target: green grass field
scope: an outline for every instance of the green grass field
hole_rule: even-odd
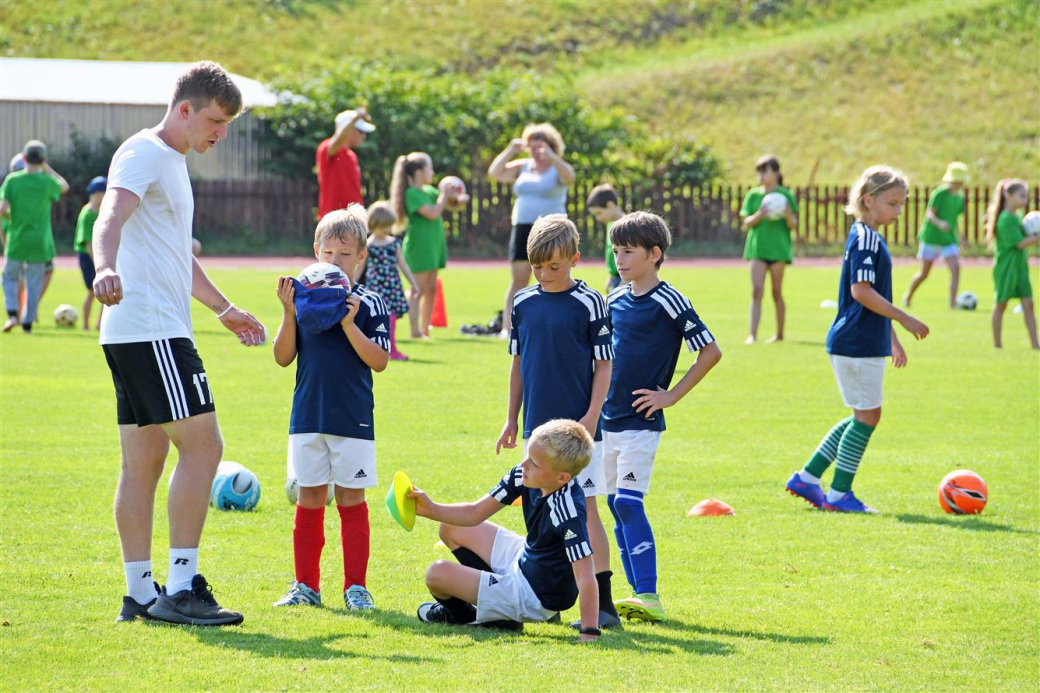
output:
[[[451,269],[444,276],[452,331],[439,331],[433,342],[402,344],[413,359],[376,376],[380,485],[370,496],[373,542],[369,582],[380,611],[367,617],[347,614],[337,593],[341,568],[334,511],[327,514],[324,609],[276,610],[270,606],[292,577],[290,533],[293,513],[282,492],[293,370],[277,368],[267,347],[245,350],[200,309],[196,337],[216,394],[228,458],[248,465],[264,483],[260,506],[252,513],[211,512],[204,536],[200,566],[222,602],[247,614],[243,627],[213,630],[113,623],[124,587],[111,505],[119,458],[111,382],[95,336],[45,325],[29,338],[17,332],[0,337],[0,679],[4,690],[105,689],[139,690],[430,689],[739,689],[1036,690],[1040,683],[1040,613],[1038,609],[1040,356],[1029,350],[1020,315],[1007,314],[1004,351],[992,350],[988,332],[991,285],[987,268],[966,269],[963,283],[984,298],[974,314],[944,309],[945,275],[940,270],[921,289],[915,311],[933,330],[926,342],[908,344],[909,367],[887,373],[885,414],[855,484],[860,496],[883,511],[880,517],[837,516],[813,511],[781,489],[835,420],[845,416],[822,344],[833,313],[818,306],[836,293],[837,269],[795,266],[788,275],[789,341],[745,348],[747,282],[745,269],[668,269],[663,276],[688,294],[719,340],[725,356],[716,371],[670,414],[647,507],[660,545],[660,587],[672,620],[660,626],[633,623],[580,650],[565,626],[529,625],[521,636],[421,625],[413,612],[427,596],[422,577],[428,563],[450,555],[434,547],[437,528],[421,519],[411,535],[393,525],[381,502],[393,471],[403,469],[437,500],[470,500],[482,495],[519,456],[493,456],[504,413],[508,360],[503,343],[458,337],[458,324],[486,320],[498,303],[506,270]],[[947,517],[935,501],[939,478],[956,468],[974,469],[988,481],[992,502],[981,517]],[[279,316],[272,271],[213,271],[222,289],[273,327]],[[84,291],[77,273],[60,270],[43,304],[46,318],[59,302],[78,304]],[[708,496],[732,503],[736,518],[686,519],[686,510]],[[165,517],[157,513],[155,564],[158,577],[166,576]],[[517,509],[505,508],[497,518],[515,530],[523,522]],[[599,287],[602,268],[595,262],[577,272]],[[909,265],[895,271],[899,291],[910,278]],[[767,304],[764,334],[773,326]]]

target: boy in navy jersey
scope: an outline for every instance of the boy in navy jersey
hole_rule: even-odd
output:
[[[389,314],[379,294],[356,284],[347,292],[337,288],[307,289],[293,278],[279,277],[278,295],[283,305],[283,320],[273,344],[275,361],[284,368],[297,359],[297,373],[290,424],[288,457],[300,486],[293,531],[295,578],[287,594],[274,605],[320,605],[320,557],[324,542],[324,511],[330,477],[335,483],[335,496],[340,517],[344,570],[344,601],[350,610],[370,610],[375,608],[366,584],[370,539],[365,489],[376,485],[372,370],[383,372],[389,360]],[[314,249],[317,260],[337,265],[350,278],[366,255],[367,217],[362,205],[352,204],[347,209],[330,212],[321,219],[315,233]]]
[[[425,581],[436,601],[421,604],[417,617],[428,623],[472,624],[521,630],[523,622],[549,621],[578,601],[580,609],[580,639],[586,641],[598,638],[599,597],[590,542],[587,534],[585,497],[576,480],[593,455],[594,443],[586,428],[573,420],[552,420],[537,427],[531,435],[523,463],[509,471],[489,493],[477,502],[447,505],[436,504],[417,487],[410,495],[416,502],[416,515],[441,522],[439,536],[462,565],[439,560],[428,568]],[[522,500],[526,538],[486,520],[518,498]]]
[[[609,545],[594,497],[605,492],[599,424],[600,413],[610,380],[612,352],[610,326],[603,297],[584,283],[571,278],[571,270],[579,260],[579,236],[575,225],[561,213],[540,217],[531,229],[526,248],[537,284],[517,292],[513,302],[509,353],[513,356],[510,378],[507,420],[496,446],[496,454],[503,448],[516,448],[518,433],[518,416],[523,405],[523,441],[527,441],[536,427],[552,419],[562,418],[579,421],[597,441],[591,460],[577,480],[587,499],[588,532],[594,555],[600,602],[600,628],[620,626],[610,590]]]
[[[907,181],[900,172],[886,165],[867,168],[851,189],[846,213],[857,218],[849,233],[842,266],[837,316],[827,335],[826,346],[841,395],[846,406],[853,410],[853,415],[837,423],[825,437],[803,469],[794,473],[785,486],[788,492],[805,500],[815,507],[838,512],[873,513],[877,511],[861,502],[851,491],[852,482],[871,436],[881,418],[882,392],[885,358],[890,356],[896,369],[905,366],[908,359],[892,325],[894,319],[918,339],[928,336],[928,327],[892,304],[891,257],[883,238],[876,230],[897,220],[907,195]],[[836,467],[830,489],[824,494],[820,484],[823,473],[835,461]]]
[[[610,230],[610,243],[623,284],[608,296],[608,310],[613,329],[614,366],[607,398],[602,411],[603,459],[608,491],[608,505],[615,519],[615,533],[625,573],[635,595],[615,602],[616,610],[624,617],[655,621],[666,618],[657,589],[656,545],[643,505],[661,435],[665,429],[664,408],[673,406],[691,391],[721,359],[721,350],[687,298],[657,276],[672,237],[666,223],[660,217],[643,211],[624,215]],[[669,389],[683,343],[690,352],[699,352],[694,364],[673,388]]]

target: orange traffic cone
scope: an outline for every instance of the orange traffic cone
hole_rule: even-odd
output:
[[[448,325],[446,310],[442,285],[442,281],[439,277],[436,282],[436,290],[431,321],[431,327],[440,328],[446,328]]]

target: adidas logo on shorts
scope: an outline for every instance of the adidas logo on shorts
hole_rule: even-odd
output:
[[[867,257],[863,262],[862,264],[865,265],[872,265],[873,263],[871,258]]]
[[[363,470],[358,470],[358,472],[354,475],[353,479],[360,479],[367,478],[367,476],[364,472]]]
[[[634,472],[630,472],[623,477],[623,481],[629,481],[633,482],[637,481],[636,476],[635,478]]]
[[[606,336],[610,334],[610,332],[606,325],[604,325],[598,333],[598,336]]]
[[[386,333],[387,331],[386,327],[382,324],[379,324],[375,330],[377,332],[379,332]]]
[[[488,585],[491,586],[498,584],[499,580],[493,575],[489,575]]]
[[[594,481],[590,478],[588,478],[582,485],[582,489],[592,488],[596,487]]]
[[[687,332],[695,328],[696,326],[695,324],[688,320],[685,324],[684,328],[684,332]]]
[[[568,529],[567,529],[564,535],[564,540],[572,540],[577,538],[577,536],[572,530]]]

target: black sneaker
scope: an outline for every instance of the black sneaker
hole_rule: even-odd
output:
[[[600,630],[611,629],[622,629],[622,622],[617,614],[601,610],[598,617],[599,623]],[[581,621],[577,621],[569,625],[576,630],[580,630],[581,626]]]
[[[425,602],[420,605],[417,610],[417,615],[419,619],[425,623],[450,624],[457,624],[450,612],[439,602],[434,601],[432,602]]]
[[[152,618],[148,613],[149,607],[156,603],[156,597],[145,604],[140,604],[130,596],[124,596],[121,611],[115,622],[131,622],[139,618],[143,620],[152,620]],[[161,593],[157,583],[153,581],[153,585],[157,594]]]
[[[191,590],[183,590],[172,595],[168,594],[164,586],[156,601],[148,610],[148,614],[154,619],[176,624],[202,626],[238,625],[244,621],[242,614],[221,607],[212,596],[212,589],[203,576],[197,573],[192,579]]]
[[[472,627],[484,628],[501,630],[513,632],[523,632],[524,627],[523,623],[511,620],[491,620],[493,621],[475,622],[465,625]]]

